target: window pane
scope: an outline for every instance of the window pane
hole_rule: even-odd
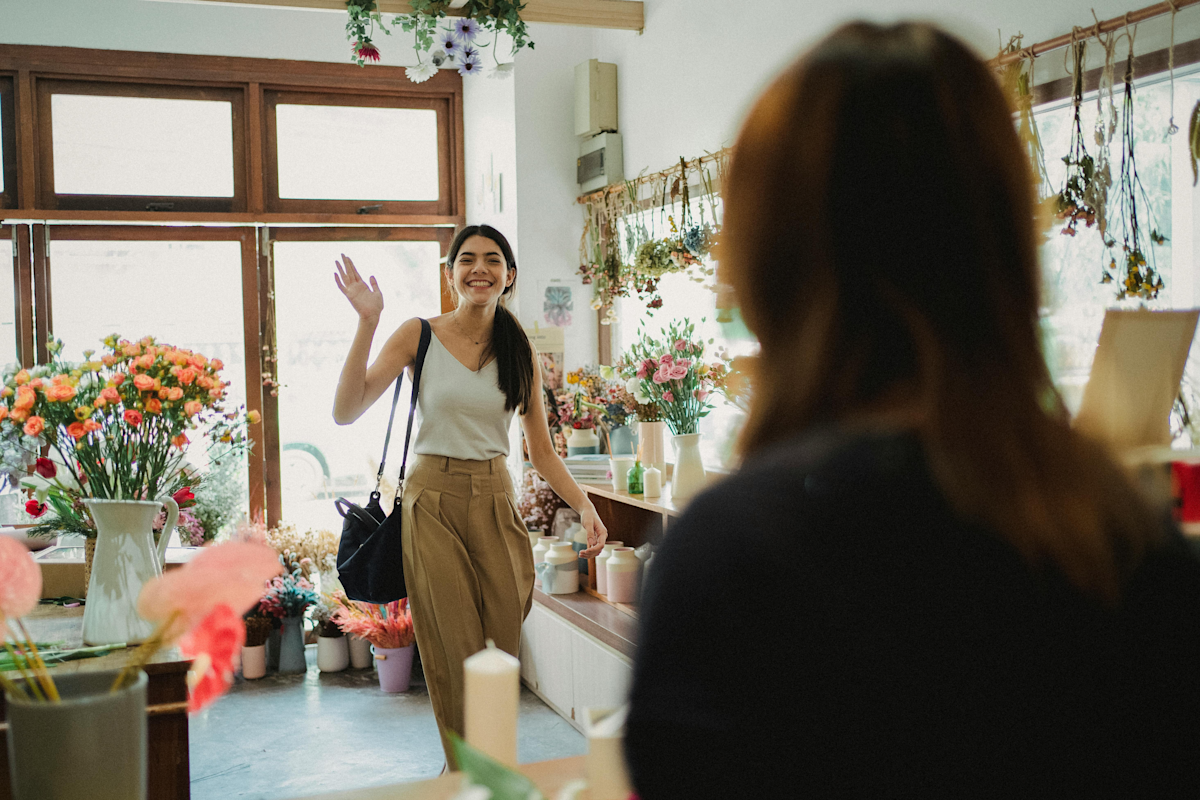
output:
[[[188,348],[226,363],[221,376],[231,384],[228,390],[229,407],[244,405],[246,397],[240,243],[235,241],[52,241],[50,247],[54,334],[64,342],[64,358],[82,360],[84,349],[102,350],[102,338],[115,332],[133,341],[150,334],[163,343]],[[247,471],[244,463],[221,470],[222,498],[240,514],[249,508]],[[197,466],[207,467],[204,447],[194,445],[188,455]],[[196,493],[204,504],[203,491]]]
[[[279,197],[294,199],[413,201],[437,200],[439,195],[437,117],[434,110],[280,104],[276,108]],[[361,143],[369,143],[370,156],[364,160]]]
[[[374,485],[392,398],[391,387],[353,426],[337,427],[332,418],[333,398],[341,370],[357,326],[357,316],[334,284],[334,262],[344,252],[352,258],[364,278],[374,274],[384,294],[385,306],[369,358],[374,359],[392,332],[407,318],[440,314],[439,244],[435,242],[342,242],[278,242],[274,243],[276,324],[278,343],[279,416],[280,420],[282,507],[283,518],[296,524],[340,530],[341,521],[331,501],[339,495],[363,502]],[[400,468],[410,384],[406,381],[389,448],[386,473],[393,485]]]
[[[4,160],[4,137],[3,132],[5,127],[9,121],[4,117],[3,104],[0,104],[0,193],[3,193],[5,189]]]
[[[0,364],[16,363],[17,359],[17,345],[15,321],[15,294],[13,269],[15,259],[9,258],[8,269],[0,270]],[[0,237],[0,248],[6,248],[11,254],[11,232],[1,232]]]
[[[194,197],[230,197],[234,196],[232,106],[230,102],[151,98],[55,94],[51,97],[53,126],[54,190],[59,194]]]
[[[1120,130],[1111,146],[1113,188],[1109,188],[1109,234],[1117,238],[1117,246],[1110,251],[1104,247],[1097,229],[1079,225],[1077,236],[1060,235],[1065,223],[1055,220],[1044,236],[1040,250],[1043,284],[1041,318],[1047,363],[1069,409],[1076,411],[1087,381],[1106,309],[1147,307],[1156,309],[1187,308],[1196,305],[1196,275],[1190,263],[1194,237],[1192,179],[1186,138],[1166,134],[1172,93],[1168,81],[1135,86],[1135,131],[1137,168],[1146,197],[1138,197],[1144,247],[1150,263],[1166,283],[1157,300],[1145,302],[1138,298],[1116,300],[1121,260],[1119,211],[1115,199],[1120,166]],[[1036,116],[1052,188],[1056,191],[1062,186],[1066,168],[1061,159],[1070,146],[1072,108],[1069,103],[1039,110]],[[1183,75],[1175,74],[1175,115],[1179,118],[1200,99],[1200,74]],[[1095,95],[1086,95],[1080,120],[1089,154],[1096,157],[1093,133],[1097,118]],[[1114,256],[1118,263],[1115,283],[1101,284],[1101,270]],[[1155,229],[1167,238],[1163,244],[1151,244],[1148,236]],[[1193,346],[1188,373],[1192,374],[1200,348]],[[1118,82],[1116,99],[1119,113],[1122,86]]]

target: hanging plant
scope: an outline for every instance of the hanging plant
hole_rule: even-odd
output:
[[[469,0],[460,9],[462,16],[450,18],[447,13],[451,0],[411,0],[412,13],[395,16],[391,24],[413,34],[419,65],[406,68],[406,75],[417,84],[434,76],[439,68],[455,68],[464,76],[485,71],[485,53],[490,50],[494,64],[490,71],[496,78],[511,75],[512,63],[501,63],[495,48],[502,34],[512,38],[512,56],[524,47],[535,48],[521,14],[526,5],[518,0]],[[378,61],[381,55],[372,40],[377,25],[384,34],[391,35],[377,9],[375,0],[347,0],[348,21],[346,31],[352,46],[352,60],[362,66],[368,61]],[[479,38],[482,31],[491,32],[492,40],[484,44]]]
[[[1056,198],[1047,172],[1043,147],[1033,110],[1033,78],[1034,58],[1031,53],[1024,53],[1020,46],[1023,36],[1019,34],[1010,38],[1009,43],[1000,49],[1000,56],[1019,52],[1023,56],[1001,68],[1001,82],[1012,98],[1017,114],[1017,128],[1018,136],[1025,150],[1036,185],[1039,201]]]
[[[1114,283],[1123,271],[1117,294],[1118,301],[1134,296],[1150,301],[1156,298],[1165,284],[1155,267],[1151,244],[1160,245],[1168,240],[1154,226],[1146,237],[1143,227],[1146,222],[1153,223],[1153,212],[1138,173],[1135,152],[1133,78],[1133,40],[1131,35],[1124,77],[1124,95],[1121,116],[1121,165],[1117,191],[1117,203],[1120,214],[1121,236],[1121,266],[1116,257],[1110,256],[1108,266],[1103,269],[1101,283]],[[1116,239],[1109,239],[1105,244],[1113,249],[1117,244]]]
[[[1067,221],[1061,234],[1076,236],[1078,221],[1084,221],[1087,227],[1092,227],[1096,220],[1096,211],[1089,201],[1095,194],[1091,185],[1095,174],[1095,164],[1093,158],[1087,153],[1081,123],[1081,112],[1083,89],[1083,73],[1086,62],[1086,41],[1077,41],[1070,47],[1074,65],[1073,80],[1073,116],[1071,132],[1071,144],[1068,154],[1062,158],[1067,167],[1063,186],[1057,197],[1057,218]]]

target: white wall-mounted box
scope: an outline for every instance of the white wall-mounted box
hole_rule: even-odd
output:
[[[580,155],[577,161],[577,179],[581,192],[585,194],[624,180],[623,169],[623,146],[621,133],[602,133],[589,139],[582,141],[580,145]]]
[[[618,130],[617,91],[617,64],[600,62],[595,58],[575,66],[575,135],[582,137],[589,137],[604,132],[614,132]]]

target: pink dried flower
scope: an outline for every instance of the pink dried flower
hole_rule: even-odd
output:
[[[42,577],[40,569],[29,551],[23,544],[8,536],[0,535],[0,623],[5,619],[16,619],[30,612],[38,603],[42,588]]]
[[[184,657],[194,659],[188,674],[189,695],[188,712],[194,713],[209,705],[225,692],[233,682],[233,671],[237,657],[245,640],[245,625],[241,617],[228,605],[223,603],[216,606],[191,630],[180,641],[180,648]]]
[[[330,617],[342,632],[360,636],[378,648],[391,649],[406,647],[412,644],[415,640],[407,598],[381,606],[349,600],[339,591],[332,596],[339,605]]]
[[[674,403],[674,397],[672,392],[669,390],[663,393],[663,400],[668,403]]]

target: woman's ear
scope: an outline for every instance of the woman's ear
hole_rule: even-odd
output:
[[[515,281],[517,271],[516,267],[511,267],[507,270],[506,279],[506,288],[510,288]]]

